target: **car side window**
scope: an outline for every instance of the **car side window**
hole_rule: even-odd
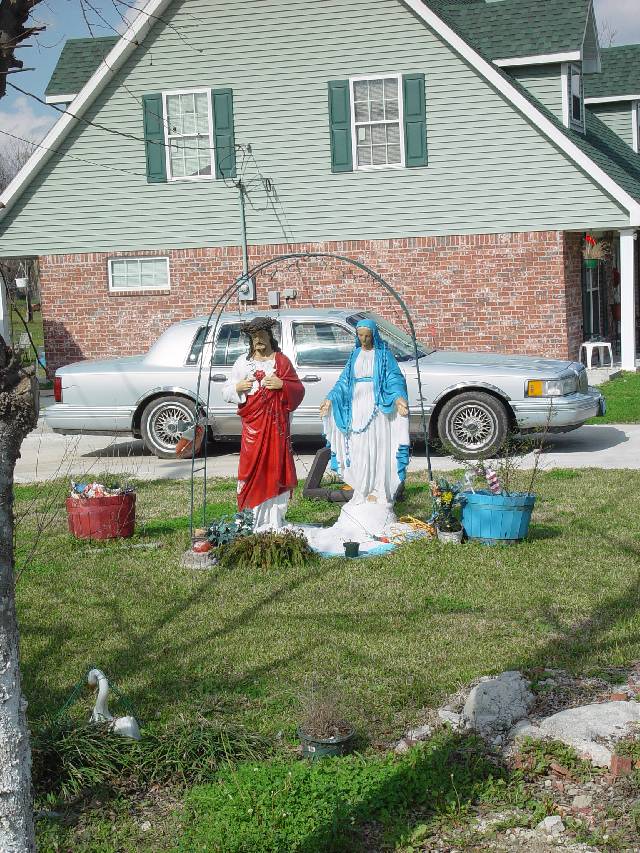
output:
[[[292,324],[297,364],[301,367],[344,367],[354,347],[355,335],[341,325],[327,322],[304,321]]]
[[[222,326],[219,330],[212,355],[212,365],[221,366],[231,366],[242,355],[248,353],[248,345],[246,337],[241,333],[241,323],[229,323]],[[281,335],[279,323],[273,330],[274,338],[279,342]]]
[[[187,364],[191,365],[195,364],[199,361],[205,341],[206,333],[206,327],[204,326],[199,328],[193,341],[187,360]]]

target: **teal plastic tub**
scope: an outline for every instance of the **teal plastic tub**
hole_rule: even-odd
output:
[[[512,544],[526,538],[528,531],[536,495],[527,493],[513,493],[509,495],[496,495],[488,491],[484,490],[473,493],[462,494],[462,524],[469,540],[482,542],[486,544]]]

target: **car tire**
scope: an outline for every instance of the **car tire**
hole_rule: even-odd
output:
[[[141,420],[141,432],[144,443],[150,452],[160,459],[175,459],[175,449],[182,431],[195,420],[196,407],[194,402],[185,397],[172,395],[155,398],[144,409]]]
[[[439,414],[437,425],[439,439],[445,447],[451,447],[459,455],[465,458],[474,458],[480,456],[489,456],[497,452],[504,443],[510,430],[509,416],[504,404],[494,396],[483,392],[469,391],[455,395],[444,404]]]

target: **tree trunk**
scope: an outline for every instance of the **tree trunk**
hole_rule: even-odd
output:
[[[31,786],[31,757],[26,715],[26,702],[21,692],[19,661],[19,640],[15,604],[13,537],[13,479],[15,465],[23,438],[36,425],[38,409],[38,387],[33,373],[22,370],[16,357],[0,336],[0,852],[5,853],[28,853],[35,850],[35,846]]]

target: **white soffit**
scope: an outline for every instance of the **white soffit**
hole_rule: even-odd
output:
[[[544,64],[553,64],[572,61],[580,61],[582,57],[580,51],[570,51],[558,53],[533,55],[520,57],[512,57],[493,60],[494,64],[500,67],[509,67]]]

